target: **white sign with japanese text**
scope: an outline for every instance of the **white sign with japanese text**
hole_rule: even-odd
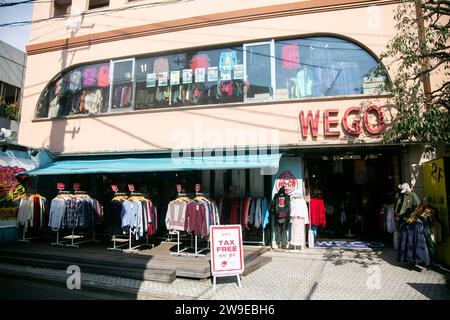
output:
[[[212,275],[237,275],[243,273],[244,269],[244,259],[242,237],[242,229],[241,225],[210,225],[211,245],[211,265]]]

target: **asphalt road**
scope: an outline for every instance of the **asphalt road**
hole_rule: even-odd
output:
[[[80,290],[69,290],[63,282],[53,282],[37,280],[26,278],[21,279],[0,274],[0,300],[125,300],[132,299],[132,297],[120,294],[119,293],[99,292],[81,288]]]

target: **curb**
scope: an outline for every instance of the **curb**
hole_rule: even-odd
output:
[[[195,298],[193,297],[189,297],[172,294],[168,294],[153,292],[152,293],[144,291],[140,292],[134,288],[123,286],[113,286],[104,283],[88,280],[81,280],[81,288],[91,291],[111,293],[118,295],[125,295],[124,300],[190,300]],[[0,274],[16,278],[26,278],[45,283],[58,283],[66,284],[67,278],[59,276],[46,275],[31,271],[16,271],[9,269],[0,267]]]

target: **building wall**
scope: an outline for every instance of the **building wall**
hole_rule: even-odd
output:
[[[199,121],[204,129],[218,129],[222,134],[227,130],[237,130],[280,129],[279,143],[285,145],[304,143],[299,134],[299,111],[332,108],[340,108],[341,115],[346,108],[368,102],[359,98],[316,100],[297,102],[251,105],[231,107],[223,106],[155,110],[139,113],[89,116],[71,119],[34,121],[36,106],[40,95],[49,81],[59,72],[69,66],[85,62],[112,59],[137,55],[238,42],[249,42],[280,37],[301,35],[332,34],[347,37],[366,47],[377,55],[382,52],[389,38],[394,35],[393,14],[396,5],[390,4],[370,8],[367,1],[359,1],[364,4],[348,10],[337,10],[333,7],[320,11],[310,9],[295,15],[282,15],[273,19],[270,15],[264,18],[227,24],[223,22],[193,29],[187,29],[154,34],[141,37],[100,43],[41,53],[29,50],[24,99],[24,108],[22,112],[19,142],[36,147],[49,147],[52,152],[87,152],[149,150],[179,147],[183,143],[176,139],[174,129],[182,129],[177,132],[191,131]],[[194,1],[188,11],[196,15],[254,7],[258,4],[254,1],[242,2],[232,1],[216,6],[207,5],[204,1]],[[49,32],[58,29],[64,29],[59,20],[39,26],[33,26],[32,45],[38,46],[38,42],[63,37],[68,35]],[[111,28],[125,26],[124,21],[115,21],[115,13],[95,18],[95,32],[103,30],[100,26],[107,25]],[[134,19],[135,23],[143,24],[162,16],[160,10],[167,11],[167,7],[151,7],[138,12],[149,18]],[[169,15],[164,16],[166,20],[181,18],[186,16],[185,3],[172,6]],[[139,14],[134,10],[121,12],[125,16]],[[35,5],[35,16],[40,12],[45,6]],[[79,32],[89,32],[84,27],[88,22],[84,20]],[[264,1],[263,5],[278,3],[282,1]],[[347,142],[345,138],[335,139],[334,143]],[[372,102],[384,105],[386,100],[382,99]],[[322,143],[322,139],[305,143]],[[199,146],[210,146],[206,140]],[[378,139],[368,138],[366,142],[373,142]],[[323,1],[309,1],[313,3],[326,3]],[[333,143],[329,138],[323,143]]]

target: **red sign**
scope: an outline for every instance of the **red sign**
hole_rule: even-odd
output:
[[[195,190],[196,192],[200,192],[201,189],[200,184],[196,184],[195,186]]]
[[[74,183],[73,188],[75,191],[79,191],[80,189],[80,183]]]
[[[384,127],[384,123],[383,112],[379,106],[369,106],[365,111],[358,107],[351,107],[346,110],[341,118],[339,116],[340,112],[339,109],[327,109],[323,111],[324,132],[324,136],[328,137],[335,136],[339,136],[341,132],[338,127],[341,127],[344,134],[355,136],[359,136],[364,128],[368,134],[375,135],[380,134]],[[305,111],[300,111],[299,116],[300,126],[300,130],[303,138],[307,138],[310,130],[312,138],[318,138],[318,130],[321,114],[319,110],[315,111],[315,115],[310,109],[305,118]],[[372,113],[375,117],[377,124],[373,124],[369,123],[369,117]],[[350,114],[354,114],[355,116],[354,120],[350,123],[348,118]],[[342,123],[342,127],[338,125]]]
[[[114,192],[118,192],[118,186],[116,185],[111,185],[112,191]]]
[[[296,177],[289,171],[283,171],[279,176],[276,183],[276,192],[278,192],[281,188],[283,185],[285,188],[286,194],[290,195],[291,194],[297,189],[298,185],[298,181]]]
[[[241,225],[210,225],[211,243],[211,269],[213,275],[221,274],[228,275],[235,275],[243,273],[244,269],[243,242],[242,244],[242,229]]]
[[[181,184],[177,184],[176,187],[177,193],[181,193],[182,189]]]
[[[134,185],[132,184],[128,184],[128,188],[130,192],[134,192],[135,190]]]
[[[57,189],[60,190],[64,190],[65,188],[65,187],[64,183],[57,183]]]

